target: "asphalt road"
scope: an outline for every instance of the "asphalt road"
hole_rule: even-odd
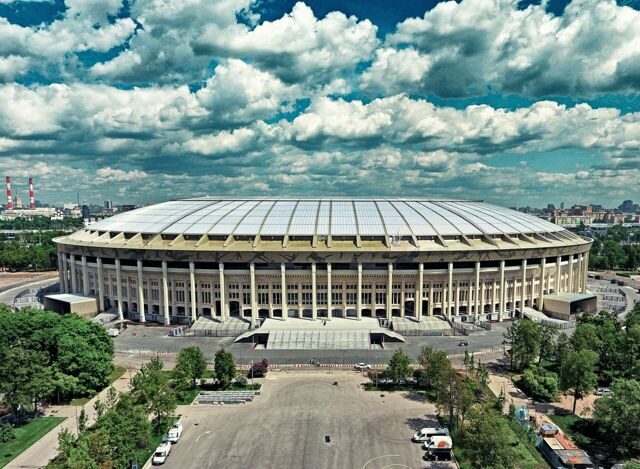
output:
[[[13,288],[0,293],[0,302],[9,305],[13,305],[14,300],[17,295],[21,292],[28,289],[33,288],[40,288],[49,286],[58,283],[58,278],[59,277],[55,276],[51,278],[30,283]]]
[[[418,355],[422,346],[429,345],[450,355],[464,353],[464,347],[458,345],[462,339],[468,343],[468,352],[475,352],[502,348],[503,333],[509,323],[496,325],[495,330],[475,333],[470,336],[436,337],[406,337],[406,343],[387,343],[384,349],[354,350],[275,350],[253,349],[251,344],[242,343],[234,344],[233,338],[199,337],[168,337],[168,327],[131,325],[115,339],[116,351],[133,355],[158,353],[165,354],[175,354],[185,347],[194,345],[199,346],[208,359],[212,359],[219,348],[223,347],[232,353],[239,364],[246,364],[265,358],[275,364],[285,364],[306,363],[313,358],[324,364],[351,364],[361,362],[376,363],[387,363],[396,349],[402,347],[413,359]]]
[[[210,468],[296,468],[327,468],[380,469],[392,467],[414,469],[428,467],[454,467],[449,463],[430,464],[423,461],[420,445],[410,441],[411,435],[421,428],[435,423],[435,407],[417,398],[411,393],[393,393],[382,395],[378,392],[366,392],[360,386],[366,379],[355,372],[306,370],[290,372],[270,373],[263,383],[263,392],[253,402],[239,405],[207,406],[182,406],[177,410],[182,414],[183,434],[179,442],[175,444],[164,467],[179,469],[187,467]]]

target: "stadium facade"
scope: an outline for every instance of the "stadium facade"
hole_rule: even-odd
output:
[[[202,315],[223,321],[235,316],[255,323],[264,318],[314,318],[412,317],[417,320],[437,315],[462,321],[504,320],[525,306],[543,310],[544,295],[561,292],[585,293],[590,241],[549,222],[516,211],[477,201],[420,199],[314,199],[216,198],[206,197],[165,202],[117,215],[55,240],[59,254],[60,285],[64,292],[96,296],[100,311],[116,311],[121,318],[168,323],[189,323]]]

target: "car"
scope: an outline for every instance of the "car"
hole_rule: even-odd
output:
[[[182,423],[178,422],[172,426],[168,432],[167,436],[167,440],[171,443],[175,443],[180,439],[182,432],[183,426],[182,428]]]
[[[597,387],[595,393],[596,396],[608,396],[612,394],[611,390],[609,388],[605,387]]]
[[[161,465],[165,463],[168,456],[171,450],[171,443],[167,441],[167,442],[162,443],[157,447],[152,459],[152,465]]]
[[[467,346],[469,345],[467,341],[460,341],[458,345],[459,346]]]
[[[423,459],[427,461],[448,461],[452,459],[451,448],[432,448],[425,452]]]
[[[359,371],[370,370],[371,368],[372,367],[368,364],[364,363],[359,363],[353,367]]]
[[[433,436],[448,436],[449,432],[448,428],[444,427],[438,427],[434,428],[423,428],[414,434],[411,441],[418,442],[425,442]]]

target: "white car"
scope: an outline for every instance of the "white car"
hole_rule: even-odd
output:
[[[433,436],[448,436],[449,432],[448,428],[442,427],[436,428],[423,428],[414,434],[411,441],[418,442],[425,442]]]
[[[159,445],[154,453],[152,460],[152,465],[159,465],[164,464],[171,450],[171,443],[167,441]]]
[[[174,424],[168,432],[167,436],[167,440],[171,443],[175,443],[180,439],[182,432],[183,428],[181,422],[180,424],[179,422]]]
[[[372,367],[368,364],[364,363],[359,363],[353,367],[359,371],[370,370],[371,368]]]
[[[596,396],[610,396],[612,393],[610,389],[606,387],[597,387],[595,393]]]

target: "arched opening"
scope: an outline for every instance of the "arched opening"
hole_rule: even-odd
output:
[[[251,318],[252,314],[252,310],[250,308],[247,308],[243,309],[243,317],[246,318]]]
[[[334,308],[336,309],[332,309],[332,317],[336,318],[340,318],[343,317],[343,310],[340,308]]]
[[[211,317],[211,309],[206,307],[204,308],[202,308],[202,315],[207,317]]]
[[[273,317],[282,318],[282,309],[274,309],[273,312]]]
[[[357,312],[355,308],[348,308],[346,311],[346,317],[350,317],[352,318],[357,317]]]
[[[312,318],[313,314],[313,313],[312,309],[303,309],[303,317],[306,318]]]
[[[442,316],[443,314],[443,309],[439,307],[434,307],[433,310],[433,315],[437,316],[438,315]]]
[[[325,309],[318,309],[317,312],[317,317],[322,318],[326,318],[328,317],[327,310]]]
[[[422,303],[422,316],[428,316],[429,314],[429,304],[428,300],[423,300]]]
[[[221,302],[220,300],[219,300],[215,302],[215,316],[220,318],[222,309]]]
[[[401,315],[401,311],[402,310],[396,308],[392,309],[392,316],[395,317],[400,317]]]
[[[298,310],[296,309],[288,309],[288,317],[295,318],[296,318],[300,315],[298,315]]]
[[[375,314],[377,318],[385,318],[387,314],[386,315],[386,310],[380,308],[375,310]]]
[[[229,304],[229,313],[230,317],[240,317],[240,303],[237,301],[230,301]]]
[[[372,317],[372,313],[371,309],[362,309],[361,316],[364,317]]]
[[[258,312],[258,317],[261,318],[268,318],[269,316],[269,310],[267,309],[259,309]]]

